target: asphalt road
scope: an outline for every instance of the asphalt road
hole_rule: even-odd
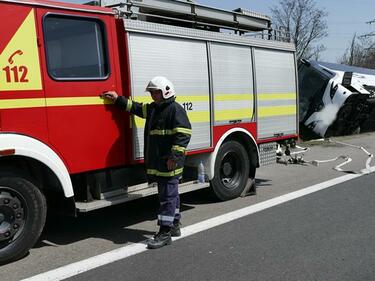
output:
[[[172,245],[153,251],[148,251],[68,279],[73,281],[86,280],[197,280],[245,280],[319,280],[362,281],[375,279],[375,188],[374,183],[375,175],[371,174],[288,202],[266,210],[174,242]]]
[[[153,235],[156,229],[156,211],[159,205],[156,196],[147,198],[81,215],[77,218],[57,217],[50,217],[40,240],[27,256],[20,260],[0,267],[0,281],[6,281],[20,280],[48,271],[129,245],[140,242]],[[258,195],[223,202],[213,201],[206,190],[202,190],[182,195],[181,206],[184,227],[277,197],[316,184],[348,174],[359,173],[364,167],[368,157],[361,149],[326,142],[304,144],[311,148],[304,156],[305,161],[330,159],[345,154],[354,160],[343,168],[343,172],[336,171],[331,168],[342,160],[322,164],[316,167],[309,164],[295,165],[287,165],[275,164],[260,168],[257,173]],[[222,235],[219,230],[221,226],[178,241],[171,246],[156,252],[145,253],[126,259],[123,266],[126,270],[126,276],[132,276],[129,271],[130,265],[138,264],[138,259],[150,255],[156,255],[153,263],[142,262],[145,271],[156,261],[166,258],[163,254],[164,251],[170,251],[183,252],[178,246],[189,242],[190,248],[183,249],[187,254],[178,258],[185,262],[177,262],[168,267],[176,270],[183,266],[194,270],[202,265],[206,271],[216,266],[219,256],[215,256],[216,244],[231,240],[233,244],[226,251],[227,257],[219,257],[228,264],[232,266],[230,272],[240,273],[236,264],[230,262],[237,254],[236,250],[243,247],[253,254],[236,263],[253,268],[254,261],[263,260],[261,255],[255,251],[259,245],[266,244],[260,242],[255,245],[249,242],[254,240],[261,241],[262,237],[272,231],[282,219],[275,220],[272,216],[264,217],[258,221],[243,225],[241,222],[247,219],[253,220],[274,210],[283,210],[294,201],[239,220],[240,225],[236,227],[236,221],[227,225],[233,225],[233,233],[237,238],[243,231],[248,236],[237,240],[228,234]],[[358,146],[364,146],[370,153],[375,153],[375,133],[342,138],[339,140]],[[289,253],[284,251],[287,242],[280,242],[276,248],[281,250],[276,256],[282,258]],[[294,221],[297,214],[295,210],[290,210],[288,220]],[[207,242],[196,245],[192,244],[195,240],[206,237]],[[207,244],[214,236],[223,239],[215,243]],[[206,249],[201,245],[210,245],[208,253],[201,253],[199,249]],[[306,199],[312,198],[331,189],[307,196]],[[263,256],[268,259],[272,250],[267,250]],[[284,231],[289,232],[289,227],[293,230],[295,225],[285,226]],[[197,280],[211,280],[205,274]],[[115,274],[115,280],[123,280],[122,275]],[[370,188],[364,199],[371,198]],[[200,256],[208,258],[205,262],[199,260]],[[360,240],[370,234],[364,232]],[[319,218],[324,222],[327,216]],[[314,233],[320,229],[310,229]],[[276,264],[266,264],[270,266],[276,267]],[[370,165],[375,166],[375,159]],[[283,271],[290,272],[288,267]],[[252,229],[262,231],[257,233]],[[301,267],[297,262],[295,267]],[[362,178],[373,177],[369,175]],[[302,198],[295,201],[306,200]],[[362,209],[362,201],[359,205]],[[161,267],[156,271],[162,271]],[[299,211],[304,213],[303,208]]]

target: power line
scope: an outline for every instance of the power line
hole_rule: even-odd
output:
[[[359,37],[365,38],[375,36],[375,32],[371,32],[366,34],[365,34]],[[372,20],[365,23],[370,24],[375,23],[375,19]]]

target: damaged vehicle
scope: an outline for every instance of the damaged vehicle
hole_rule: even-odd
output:
[[[315,61],[301,60],[298,67],[299,89],[299,110],[300,132],[302,138],[309,139],[319,137],[326,137],[355,134],[366,131],[371,131],[375,129],[374,121],[375,117],[375,70],[338,64],[319,62]]]

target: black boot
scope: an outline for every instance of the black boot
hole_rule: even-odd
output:
[[[171,236],[173,237],[177,237],[181,236],[181,232],[180,228],[181,224],[180,221],[174,221],[172,226],[171,229]]]
[[[172,243],[171,234],[171,227],[165,226],[161,226],[159,231],[152,239],[148,240],[147,245],[148,248],[151,249],[155,249],[160,248],[164,246],[169,245]]]

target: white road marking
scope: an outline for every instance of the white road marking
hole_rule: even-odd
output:
[[[297,191],[293,192],[256,204],[228,213],[182,228],[182,236],[172,239],[175,240],[182,239],[197,233],[232,221],[244,217],[292,200],[333,186],[350,180],[356,178],[363,176],[365,174],[349,174],[326,181]],[[147,250],[145,241],[142,243],[137,243],[122,247],[99,255],[58,268],[21,280],[22,281],[43,281],[62,280],[79,274],[99,267],[108,264],[143,252]],[[367,174],[375,171],[375,166],[367,170]]]

